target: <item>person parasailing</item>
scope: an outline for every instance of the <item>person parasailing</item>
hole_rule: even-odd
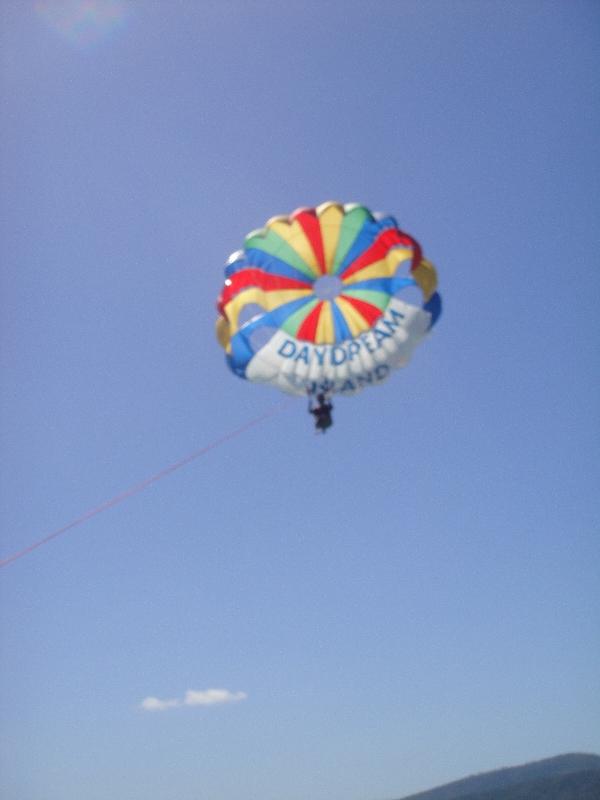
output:
[[[217,300],[216,335],[229,368],[238,378],[270,385],[290,395],[309,397],[308,409],[314,419],[317,432],[322,433],[332,426],[332,395],[352,396],[371,386],[378,386],[397,368],[404,367],[418,344],[423,341],[440,316],[442,306],[435,267],[425,258],[419,242],[400,228],[394,217],[373,212],[357,203],[327,202],[313,208],[300,207],[290,215],[272,216],[261,229],[251,231],[225,264],[223,287]]]
[[[309,413],[313,415],[315,419],[315,425],[317,432],[325,433],[325,432],[333,423],[331,413],[333,409],[333,405],[328,399],[324,393],[319,393],[316,398],[317,402],[315,406],[311,397],[309,408]]]

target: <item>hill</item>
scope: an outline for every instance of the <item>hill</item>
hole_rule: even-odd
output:
[[[506,768],[472,776],[423,792],[411,795],[401,800],[598,800],[600,796],[600,755],[573,753],[558,756],[514,767]]]

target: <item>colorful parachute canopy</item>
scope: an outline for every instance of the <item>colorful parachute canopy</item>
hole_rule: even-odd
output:
[[[224,286],[218,300],[217,339],[226,352],[227,363],[235,374],[249,380],[269,383],[293,395],[321,392],[351,394],[385,379],[394,368],[406,365],[415,347],[439,318],[441,307],[435,268],[423,258],[419,243],[399,229],[394,217],[372,214],[365,206],[327,202],[315,208],[301,208],[289,216],[272,217],[263,229],[249,233],[242,249],[231,256],[226,264]],[[416,306],[410,296],[418,288],[423,300]]]

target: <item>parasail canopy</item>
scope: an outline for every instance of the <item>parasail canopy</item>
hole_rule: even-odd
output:
[[[272,217],[263,228],[249,233],[242,249],[234,253],[227,262],[224,286],[218,300],[217,338],[226,353],[227,363],[235,374],[248,380],[268,383],[292,395],[324,393],[352,394],[385,380],[393,370],[408,363],[413,351],[435,323],[442,309],[434,266],[424,258],[418,242],[400,229],[394,217],[374,214],[362,205],[327,202],[315,208],[301,208],[289,216]],[[413,289],[418,288],[420,299],[415,305]]]

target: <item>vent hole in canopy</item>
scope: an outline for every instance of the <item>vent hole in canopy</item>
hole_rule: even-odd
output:
[[[424,301],[421,289],[416,285],[409,285],[397,291],[394,296],[400,300],[410,305],[420,308],[423,306]]]
[[[324,275],[316,279],[313,288],[314,292],[318,299],[323,300],[332,300],[339,296],[342,290],[343,286],[342,280],[338,277],[333,275]]]
[[[238,318],[238,326],[242,326],[256,317],[265,313],[265,309],[256,303],[248,303],[241,308]]]
[[[270,326],[260,326],[251,332],[247,339],[254,353],[258,352],[261,349],[268,343],[278,330],[277,328]]]

